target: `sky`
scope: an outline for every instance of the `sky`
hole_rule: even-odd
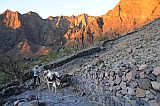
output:
[[[6,10],[8,9],[13,11],[17,11],[21,13],[22,14],[26,13],[30,11],[32,11],[38,13],[42,18],[46,18],[49,16],[59,16],[63,15],[64,16],[79,15],[85,13],[86,13],[93,16],[97,16],[104,15],[109,10],[113,9],[120,0],[0,0],[0,13],[2,13]]]

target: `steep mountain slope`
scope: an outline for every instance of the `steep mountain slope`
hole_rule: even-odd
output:
[[[11,105],[15,104],[33,104],[44,103],[50,106],[56,105],[57,106],[61,105],[68,106],[102,106],[100,105],[107,106],[160,106],[160,27],[160,19],[158,19],[153,22],[146,25],[141,28],[127,34],[122,37],[107,42],[95,47],[100,48],[104,48],[100,51],[95,53],[92,48],[88,48],[86,51],[84,50],[71,56],[67,56],[66,59],[62,58],[52,63],[48,63],[48,67],[51,71],[55,71],[62,74],[72,74],[72,83],[69,87],[59,88],[56,93],[54,93],[45,89],[45,85],[42,84],[36,88],[31,90],[28,90],[19,95],[12,96],[8,99],[6,103]],[[23,87],[19,88],[11,83],[9,83],[10,86],[7,88],[2,87],[0,94],[0,99],[4,95],[8,96],[14,94],[14,93],[18,94],[19,89],[23,90],[27,88]],[[29,99],[31,96],[37,98],[37,101]],[[8,88],[10,88],[12,92],[9,92]],[[40,68],[46,65],[38,67]],[[89,98],[92,102],[88,100]],[[70,58],[74,56],[74,58]],[[63,64],[61,64],[63,60]],[[13,91],[13,87],[15,88]]]
[[[73,25],[75,26],[69,30],[66,36],[66,39],[68,36],[72,36],[72,38],[66,40],[69,41],[71,45],[73,41],[74,42],[75,38],[78,38],[78,40],[81,44],[82,43],[81,38],[82,40],[82,32],[84,35],[85,44],[88,45],[90,37],[91,36],[87,33],[89,29],[90,30],[94,37],[94,41],[96,41],[97,37],[97,36],[106,35],[112,37],[110,38],[115,38],[121,36],[121,35],[140,27],[147,23],[152,21],[155,19],[160,17],[160,13],[159,12],[160,8],[160,4],[159,0],[133,0],[135,1],[129,0],[121,0],[115,7],[113,10],[111,10],[107,13],[106,14],[99,17],[95,17],[91,19],[83,17],[83,21],[81,21],[83,25],[82,26],[84,27],[78,27],[78,29],[77,30],[77,25]],[[69,31],[72,30],[74,31]]]
[[[70,23],[67,18],[68,17],[53,17],[53,20],[45,19],[47,20],[42,19],[37,13],[31,12],[21,15],[21,14],[17,12],[13,12],[9,10],[7,10],[2,14],[0,16],[0,23],[1,21],[0,28],[0,47],[2,48],[0,51],[8,51],[13,50],[18,52],[18,53],[28,57],[29,56],[33,56],[39,52],[39,50],[43,50],[42,48],[46,47],[50,51],[54,50],[62,46],[62,45],[65,40],[63,37],[63,36],[67,30],[67,25],[68,27]]]
[[[7,9],[4,13],[0,14],[0,47],[2,48],[0,51],[9,51],[13,50],[26,57],[31,56],[37,55],[41,55],[39,51],[43,52],[45,46],[47,50],[46,54],[61,47],[65,45],[69,47],[78,47],[89,46],[96,41],[98,36],[106,35],[110,38],[115,38],[120,36],[136,28],[138,28],[147,23],[155,19],[160,17],[160,4],[159,0],[133,0],[135,1],[127,0],[121,0],[116,6],[115,8],[104,15],[98,17],[90,16],[86,14],[82,14],[78,16],[60,16],[54,17],[50,16],[46,19],[42,19],[38,14],[33,12],[29,12],[25,14],[21,14],[17,12],[13,12]],[[26,47],[27,50],[18,47]],[[27,42],[27,46],[25,43],[22,42]]]
[[[119,38],[115,40],[112,40],[106,43],[103,47],[106,48],[104,51],[91,55],[86,54],[86,56],[82,57],[78,57],[80,54],[77,55],[78,58],[75,58],[75,60],[71,61],[60,67],[55,68],[53,64],[55,64],[54,62],[50,65],[53,69],[55,71],[63,73],[69,73],[74,75],[75,80],[74,80],[78,87],[81,91],[86,96],[92,100],[106,106],[138,106],[142,105],[151,106],[160,106],[160,79],[159,81],[160,75],[160,19],[159,19],[129,34]],[[70,56],[68,58],[63,62],[67,61]],[[85,52],[80,52],[83,53]]]
[[[80,62],[81,66],[76,65],[69,68],[73,71],[77,70],[76,72],[79,79],[82,85],[81,89],[89,98],[102,104],[108,106],[141,106],[139,105],[148,106],[160,106],[160,84],[159,80],[160,76],[160,19],[142,28],[137,31],[133,32],[128,35],[107,43],[105,47],[112,46],[104,53],[98,53],[99,57],[90,58],[84,62]]]

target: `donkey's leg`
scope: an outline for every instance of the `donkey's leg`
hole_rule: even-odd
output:
[[[47,82],[48,89],[50,90],[50,84],[51,83]]]
[[[53,86],[55,90],[55,94],[57,92],[56,89],[56,85],[54,81]]]

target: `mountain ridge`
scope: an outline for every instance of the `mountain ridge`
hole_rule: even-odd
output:
[[[25,14],[21,14],[17,11],[13,12],[11,10],[7,10],[0,15],[0,44],[3,49],[0,51],[10,51],[14,48],[21,54],[27,57],[38,53],[39,50],[44,50],[40,47],[50,48],[49,51],[53,51],[65,46],[66,47],[72,47],[83,48],[83,46],[87,47],[91,45],[96,42],[99,36],[106,36],[109,38],[116,38],[120,36],[144,25],[149,22],[153,21],[155,19],[160,17],[160,12],[159,14],[160,6],[160,2],[157,0],[147,0],[149,1],[141,0],[142,1],[137,0],[133,1],[127,0],[121,0],[113,9],[109,11],[105,14],[100,16],[91,16],[87,14],[81,14],[77,16],[71,15],[73,16],[58,16],[54,17],[50,16],[45,19],[41,18],[37,13],[31,11]],[[25,53],[16,46],[21,42],[25,42],[23,41],[27,41],[29,45],[27,46],[34,46],[30,48],[35,48],[35,46],[39,46],[40,48],[35,50],[31,50],[30,54]],[[31,51],[35,51],[34,53]]]

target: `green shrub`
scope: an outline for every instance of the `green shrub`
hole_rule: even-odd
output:
[[[102,35],[97,37],[97,41],[101,41],[108,40],[108,39],[107,35]]]
[[[59,57],[59,53],[57,52],[54,52],[50,53],[47,57],[47,61],[50,61]]]
[[[2,84],[8,81],[9,79],[9,75],[8,75],[4,73],[0,72],[0,84]]]
[[[59,53],[61,54],[68,53],[72,53],[74,51],[78,51],[79,50],[76,46],[76,48],[71,47],[73,48],[66,48],[60,49]]]

